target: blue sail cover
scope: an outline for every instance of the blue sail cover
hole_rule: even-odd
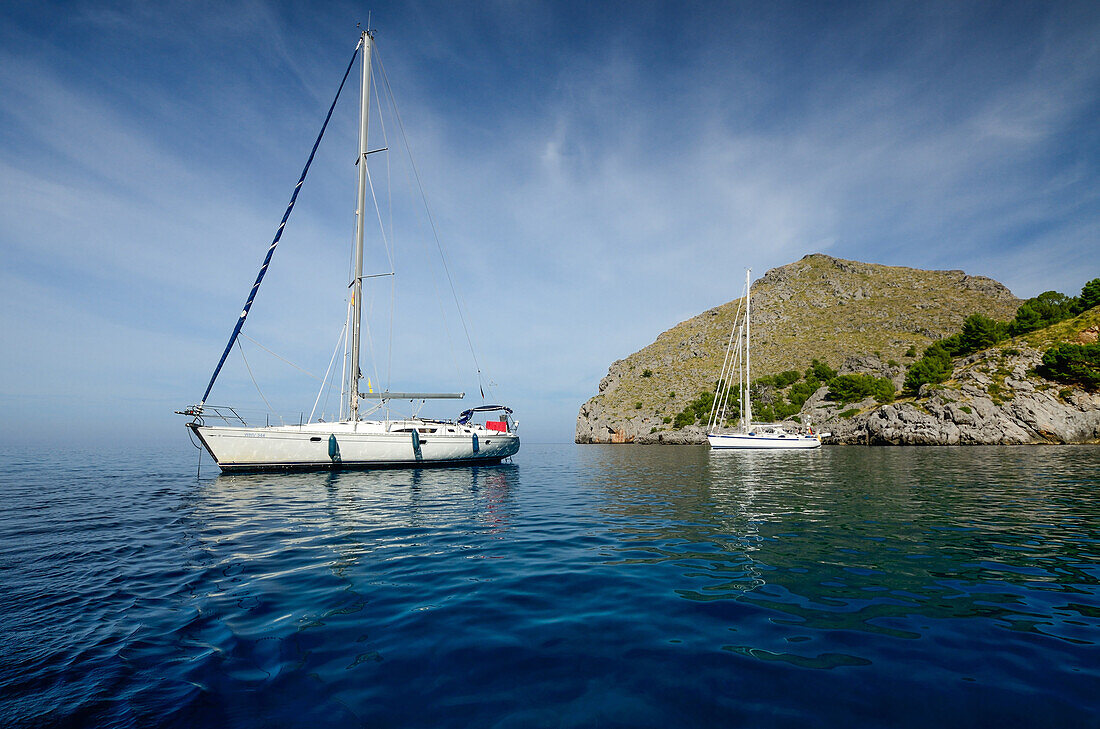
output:
[[[463,425],[469,423],[475,413],[482,412],[504,411],[508,414],[512,414],[512,409],[502,405],[485,405],[462,411],[458,419],[458,424]]]
[[[238,337],[258,291],[291,213],[296,200],[329,122],[340,94],[351,71],[360,48],[358,43],[327,114],[323,124],[292,194],[290,201],[272,242],[267,250],[264,260],[228,342],[214,371],[204,394],[199,404],[200,408],[204,405],[229,354]]]

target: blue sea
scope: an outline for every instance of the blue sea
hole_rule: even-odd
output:
[[[510,465],[436,470],[221,476],[208,460],[197,477],[195,452],[5,451],[0,466],[0,726],[177,727],[1098,727],[1100,716],[1100,447],[932,448],[827,447],[812,453],[712,453],[701,447],[526,445]]]

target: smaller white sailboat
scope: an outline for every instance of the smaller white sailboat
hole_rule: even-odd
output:
[[[750,357],[751,269],[747,269],[744,297],[744,316],[742,320],[740,305],[735,316],[707,428],[707,437],[711,448],[716,450],[737,449],[812,449],[821,447],[820,437],[809,428],[805,433],[788,429],[775,423],[752,423],[752,407],[750,390],[751,374]],[[729,412],[734,407],[739,414],[739,424],[733,429],[724,428]],[[736,385],[731,381],[736,374]]]

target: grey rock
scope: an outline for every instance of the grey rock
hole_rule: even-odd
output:
[[[1074,443],[1100,443],[1100,394],[1044,380],[1032,370],[1041,360],[1039,352],[1028,348],[1014,356],[994,347],[958,362],[949,385],[923,385],[918,400],[893,403],[868,409],[834,430],[829,442],[855,444],[931,445]]]

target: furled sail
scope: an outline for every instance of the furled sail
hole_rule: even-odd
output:
[[[209,395],[229,353],[236,342],[281,237],[300,191],[331,117],[340,94],[349,75],[362,44],[361,39],[355,50],[335,96],[330,106],[322,126],[297,183],[294,188],[290,201],[269,247],[252,288],[236,323],[230,338],[213,373],[198,407],[201,409]]]

